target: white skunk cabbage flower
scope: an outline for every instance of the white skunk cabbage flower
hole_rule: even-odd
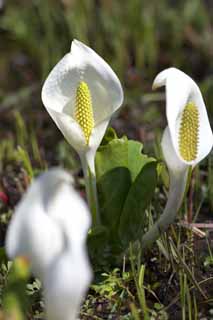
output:
[[[175,68],[169,68],[159,73],[156,77],[153,83],[153,90],[164,85],[166,88],[166,114],[168,125],[164,132],[161,144],[164,158],[168,168],[170,177],[170,185],[167,203],[163,213],[159,219],[143,237],[143,246],[148,247],[158,238],[161,232],[165,231],[169,224],[174,221],[176,214],[180,207],[183,199],[186,186],[189,167],[193,168],[204,158],[208,155],[212,148],[213,144],[213,136],[208,117],[205,104],[202,97],[200,90],[196,83],[187,75],[183,72]]]
[[[154,89],[165,85],[166,89],[166,113],[171,141],[178,160],[182,163],[188,166],[194,166],[207,156],[211,150],[213,145],[213,137],[205,105],[199,88],[195,82],[187,75],[183,72],[175,68],[169,68],[159,73],[156,77],[153,83],[153,87]]]
[[[96,53],[90,48],[79,41],[74,40],[71,45],[71,51],[63,57],[50,73],[43,86],[42,93],[42,100],[48,112],[66,139],[86,162],[89,166],[92,173],[95,174],[94,161],[96,151],[99,146],[112,115],[121,105],[123,101],[123,91],[119,80],[108,64]]]
[[[92,277],[91,267],[88,261],[86,246],[86,238],[91,222],[89,210],[84,202],[74,189],[72,185],[72,178],[66,171],[59,169],[53,169],[39,176],[32,184],[17,207],[8,228],[6,239],[6,249],[7,253],[10,258],[15,258],[19,256],[25,256],[30,263],[32,272],[42,280],[44,287],[47,315],[48,319],[57,320],[76,319],[77,314]]]
[[[84,173],[87,196],[93,219],[94,224],[100,224],[98,206],[95,172],[95,155],[103,137],[109,122],[113,114],[121,105],[123,101],[123,91],[119,80],[108,64],[97,54],[91,48],[76,40],[71,43],[71,51],[63,57],[50,73],[45,82],[42,89],[42,101],[48,112],[68,142],[78,153],[80,157]]]

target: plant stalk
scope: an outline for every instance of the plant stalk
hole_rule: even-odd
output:
[[[146,249],[150,247],[160,236],[168,227],[175,219],[177,213],[182,203],[185,193],[187,182],[188,172],[188,168],[186,168],[177,175],[175,175],[170,172],[170,184],[167,203],[163,213],[160,217],[154,224],[145,234],[142,238],[141,245],[142,245],[142,249]]]
[[[84,175],[86,192],[87,198],[91,213],[92,217],[92,222],[93,226],[101,225],[100,224],[99,208],[98,203],[97,189],[96,182],[96,177],[94,173],[92,173],[88,165],[87,159],[86,159],[85,155],[81,155],[81,161]]]

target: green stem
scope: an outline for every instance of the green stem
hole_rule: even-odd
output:
[[[85,155],[82,155],[80,156],[84,175],[86,192],[87,198],[91,213],[92,217],[93,226],[101,225],[100,224],[100,220],[98,202],[97,189],[96,182],[96,178],[94,173],[92,173],[88,165],[87,159],[86,159]]]
[[[152,227],[148,230],[142,238],[142,248],[145,249],[149,248],[160,236],[168,227],[175,219],[177,213],[182,203],[184,196],[187,182],[188,172],[188,168],[187,168],[181,172],[177,175],[170,174],[170,186],[169,190],[167,203],[163,213],[160,217],[158,221],[156,221]]]

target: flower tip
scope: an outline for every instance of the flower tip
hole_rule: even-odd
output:
[[[79,43],[80,42],[76,39],[73,39],[71,42],[71,47],[70,51],[72,51],[72,47],[75,45],[78,45]]]
[[[41,185],[45,183],[46,186],[49,182],[49,185],[53,185],[53,181],[55,185],[63,183],[70,185],[73,185],[74,183],[74,179],[71,174],[70,174],[65,170],[58,167],[54,167],[52,168],[40,175],[39,179],[36,180],[41,184]]]
[[[152,85],[152,89],[153,91],[159,88],[160,87],[165,85],[165,81],[167,80],[163,77],[162,78],[162,73],[165,71],[161,72],[155,77],[155,78]]]
[[[168,77],[170,74],[180,72],[180,70],[178,70],[178,69],[174,67],[169,67],[171,68],[168,68],[164,70],[159,73],[158,73],[153,82],[152,89],[152,90],[156,90],[158,88],[162,86],[165,86],[166,84],[166,80],[167,82]]]
[[[87,46],[82,42],[76,39],[73,39],[72,43],[71,41],[71,47],[70,52],[72,53],[76,50],[81,49],[85,49],[87,48],[88,50],[88,46]]]
[[[152,85],[152,89],[153,91],[157,89],[159,87],[157,83],[154,81]]]

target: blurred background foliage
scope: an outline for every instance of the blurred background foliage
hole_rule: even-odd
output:
[[[32,65],[32,72],[31,77],[39,81],[43,80],[53,66],[70,48],[71,39],[76,38],[88,44],[104,57],[117,73],[125,86],[135,89],[139,87],[141,92],[150,89],[153,78],[159,70],[173,65],[184,70],[201,83],[208,102],[213,93],[213,40],[212,42],[213,5],[211,1],[193,0],[184,0],[176,1],[172,0],[150,1],[133,0],[129,1],[115,0],[6,0],[1,10],[0,25],[0,42],[1,58],[0,62],[1,74],[1,90],[10,88],[10,80],[4,81],[6,73],[13,81],[14,75],[13,70],[8,70],[4,60],[13,59],[16,54],[16,63],[21,68],[28,58],[28,69]]]

